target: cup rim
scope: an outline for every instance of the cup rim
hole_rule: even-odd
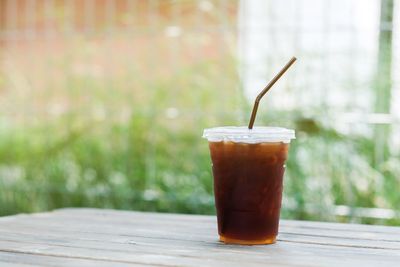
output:
[[[229,141],[233,142],[248,143],[277,142],[291,143],[289,142],[293,139],[295,139],[295,132],[294,130],[281,127],[263,126],[258,126],[250,129],[246,126],[223,126],[221,127],[216,127],[204,129],[202,137],[208,139],[208,141],[213,142]]]

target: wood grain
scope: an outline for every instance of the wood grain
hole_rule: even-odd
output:
[[[4,263],[20,266],[134,266],[142,265],[171,266],[259,266],[269,264],[279,266],[397,266],[400,259],[400,229],[396,227],[375,226],[295,221],[282,221],[277,244],[266,246],[235,246],[222,244],[217,241],[215,217],[209,216],[150,213],[89,209],[63,209],[51,212],[34,214],[24,214],[0,218],[0,266]]]
[[[0,266],[4,266],[17,267],[22,266],[26,267],[39,266],[44,266],[48,267],[53,266],[68,267],[66,266],[95,267],[106,267],[110,266],[110,263],[123,267],[128,267],[143,266],[138,264],[115,262],[108,262],[93,260],[81,259],[66,257],[59,257],[47,256],[35,254],[24,253],[6,252],[0,252]]]

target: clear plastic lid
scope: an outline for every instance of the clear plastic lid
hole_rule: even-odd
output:
[[[203,137],[207,139],[211,142],[215,142],[228,141],[240,143],[252,143],[273,142],[277,142],[290,143],[291,139],[295,139],[295,131],[290,129],[283,128],[277,127],[255,127],[251,130],[246,126],[237,127],[235,126],[227,126],[225,127],[218,127],[205,129],[203,133]]]

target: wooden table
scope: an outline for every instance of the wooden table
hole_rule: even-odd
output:
[[[0,217],[0,266],[116,266],[271,266],[400,266],[400,227],[392,227],[297,221],[281,221],[280,233],[276,244],[261,246],[249,246],[225,245],[217,241],[216,219],[212,216],[165,214],[89,209],[64,209],[45,213]]]

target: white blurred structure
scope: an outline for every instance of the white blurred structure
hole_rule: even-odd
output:
[[[275,86],[263,100],[265,106],[280,109],[298,109],[304,111],[317,110],[319,116],[326,117],[330,114],[330,124],[345,133],[355,132],[367,135],[376,139],[372,125],[391,125],[391,136],[379,136],[378,139],[389,139],[394,150],[400,148],[400,141],[397,137],[400,131],[400,0],[372,0],[368,1],[358,0],[284,0],[276,1],[254,0],[241,0],[239,7],[238,32],[238,53],[240,65],[239,71],[245,95],[252,102],[257,94],[286,62],[293,56],[298,57],[298,61]],[[379,61],[381,55],[379,49],[380,35],[391,31],[391,74],[387,75],[391,81],[389,85],[389,108],[385,111],[378,107],[379,99],[388,97],[377,82],[378,75],[382,76],[382,69],[378,74],[378,69],[382,67]],[[381,17],[381,4],[393,1],[393,21],[384,21]]]
[[[333,106],[346,110],[368,110],[370,105],[371,81],[374,76],[376,64],[379,33],[379,21],[380,1],[312,0],[283,0],[279,1],[247,0],[240,2],[239,29],[239,55],[241,64],[241,73],[245,92],[247,97],[252,100],[258,92],[286,62],[292,55],[298,56],[298,62],[279,83],[281,88],[270,93],[278,95],[271,104],[283,107],[292,108],[299,104],[303,106],[318,106],[322,105]]]

